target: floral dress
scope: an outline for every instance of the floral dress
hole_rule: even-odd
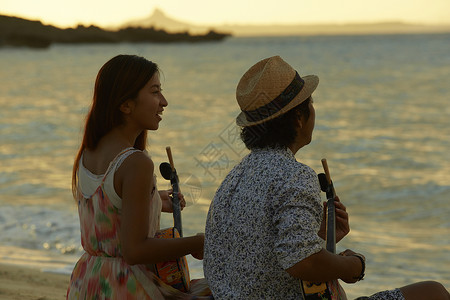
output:
[[[67,299],[213,299],[210,291],[204,279],[191,280],[190,293],[183,293],[161,281],[154,273],[154,265],[128,265],[122,257],[119,233],[121,221],[121,203],[112,202],[105,190],[105,181],[109,176],[113,176],[115,171],[123,160],[129,155],[140,150],[132,148],[127,148],[114,159],[107,171],[101,179],[99,185],[93,194],[87,197],[80,192],[78,199],[78,205],[81,233],[81,242],[85,252],[78,261],[73,270],[67,294]],[[154,236],[159,228],[159,217],[161,210],[161,200],[157,191],[149,206],[150,220],[149,236]],[[80,171],[82,168],[82,159],[80,159]]]

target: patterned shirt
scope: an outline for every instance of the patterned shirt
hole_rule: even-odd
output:
[[[299,280],[289,275],[285,270],[311,255],[320,251],[323,247],[324,241],[317,235],[323,215],[318,178],[315,172],[309,167],[297,161],[290,149],[275,149],[267,148],[254,150],[232,169],[216,192],[208,213],[205,235],[204,270],[205,276],[216,299],[301,299],[301,292]]]

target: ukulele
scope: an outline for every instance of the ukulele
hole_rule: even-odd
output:
[[[332,253],[336,253],[336,236],[335,213],[334,199],[336,195],[329,171],[326,159],[321,160],[325,173],[318,174],[321,190],[325,192],[327,197],[326,242],[326,249]],[[331,280],[333,281],[318,283],[305,281],[301,281],[301,287],[304,299],[309,300],[347,300],[345,292],[337,280]]]
[[[170,180],[173,191],[172,196],[174,227],[163,229],[157,232],[155,236],[157,238],[178,238],[183,236],[181,217],[181,208],[179,198],[180,189],[179,188],[179,180],[174,165],[170,147],[166,147],[166,151],[169,159],[170,164],[166,162],[160,164],[160,170],[161,174],[166,180]],[[155,273],[165,283],[183,292],[188,292],[190,288],[190,276],[186,256],[184,256],[174,260],[156,263],[155,266]]]

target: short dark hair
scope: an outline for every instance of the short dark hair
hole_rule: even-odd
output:
[[[311,96],[303,102],[287,112],[278,117],[263,123],[257,125],[242,127],[241,130],[241,139],[249,150],[268,147],[273,148],[285,148],[292,144],[297,136],[296,123],[299,118],[303,117],[307,120],[309,119],[310,113],[309,105],[311,101]]]

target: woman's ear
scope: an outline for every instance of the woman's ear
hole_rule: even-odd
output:
[[[125,102],[120,105],[120,111],[125,114],[130,114],[134,106],[134,101],[130,100],[126,100]]]

